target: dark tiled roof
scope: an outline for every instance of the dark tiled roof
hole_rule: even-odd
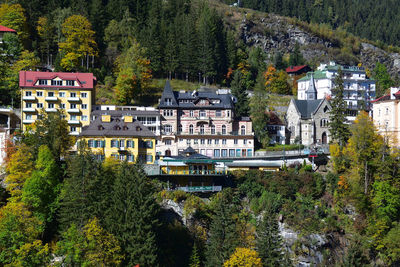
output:
[[[160,104],[159,106],[162,107],[178,107],[178,103],[176,99],[176,92],[173,91],[170,85],[170,84],[169,80],[167,80],[161,97]],[[166,99],[171,99],[171,103],[170,105],[166,105]]]
[[[275,112],[268,112],[268,114],[269,120],[268,125],[285,125],[279,117]]]
[[[142,116],[149,115],[160,116],[160,114],[158,110],[96,110],[91,112],[91,115],[98,116],[102,115],[121,116],[121,117],[125,115],[137,116],[144,115]]]
[[[301,118],[306,119],[311,118],[311,114],[314,113],[324,99],[320,99],[316,100],[294,100],[294,103],[301,115]]]
[[[119,116],[111,116],[111,122],[104,122],[101,120],[101,116],[100,116],[90,123],[90,125],[83,127],[82,131],[79,136],[106,136],[113,137],[111,136],[138,137],[156,137],[154,133],[152,132],[146,127],[136,120],[132,122],[126,122]]]
[[[187,92],[181,93],[183,92],[173,92],[170,85],[168,80],[165,87],[160,101],[159,108],[185,108],[187,109],[203,107],[209,109],[234,109],[234,104],[231,94],[218,94],[215,92],[206,91],[204,92],[199,91]],[[196,105],[197,101],[202,99],[213,100],[219,100],[219,103],[211,103],[210,105],[200,106]],[[172,99],[171,105],[167,105],[165,101],[166,97]],[[180,103],[180,100],[189,100],[189,103],[186,102]]]

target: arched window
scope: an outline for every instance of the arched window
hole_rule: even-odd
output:
[[[172,132],[172,126],[170,125],[165,125],[164,128],[164,132],[168,134]]]
[[[226,134],[226,126],[224,125],[222,125],[222,134]]]
[[[193,125],[190,125],[189,128],[189,134],[193,134],[194,132]]]
[[[200,134],[204,134],[204,125],[203,123],[200,127]]]
[[[246,129],[244,125],[242,125],[241,128],[241,135],[245,135],[246,133]]]
[[[211,125],[211,134],[215,134],[215,125]]]

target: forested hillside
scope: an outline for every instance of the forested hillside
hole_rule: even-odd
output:
[[[399,45],[400,29],[398,22],[400,17],[400,8],[397,1],[393,0],[373,1],[375,0],[345,0],[341,1],[331,0],[301,0],[297,1],[287,0],[244,0],[239,1],[241,6],[265,12],[278,14],[283,16],[294,17],[306,22],[323,23],[330,25],[333,29],[342,28],[354,34],[363,38],[375,41],[380,41],[388,44]],[[223,2],[230,4],[238,2],[237,1],[228,0]]]

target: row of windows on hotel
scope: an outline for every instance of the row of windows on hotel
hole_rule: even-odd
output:
[[[73,121],[79,121],[79,116],[81,119],[81,121],[86,121],[88,120],[88,116],[84,115],[80,116],[74,115],[70,115],[70,120]],[[31,114],[26,114],[25,117],[26,120],[31,120],[33,119],[33,115]],[[61,117],[65,119],[66,117],[66,115],[61,115]],[[40,115],[38,115],[38,119],[40,119]]]
[[[111,148],[134,148],[136,143],[132,140],[116,139],[112,139],[111,142]],[[105,148],[105,140],[99,140],[89,139],[88,142],[88,147],[91,148]],[[139,148],[153,148],[153,141],[144,141],[140,140],[138,146],[139,144]]]
[[[194,144],[194,145],[198,144],[205,145],[207,140],[207,145],[212,145],[213,143],[213,139],[192,139],[186,139],[186,143],[187,145],[191,145]],[[218,139],[214,139],[214,145],[218,145],[220,144],[220,140],[222,145],[226,145],[227,143],[227,139]],[[172,144],[172,140],[171,139],[167,139],[165,140],[164,141],[165,145],[170,145]],[[238,145],[239,144],[239,140],[238,139],[234,139],[234,145]],[[247,139],[243,139],[243,145],[247,145],[248,141]],[[180,138],[182,139],[179,139],[180,142],[184,142],[184,139]]]
[[[80,107],[83,111],[84,110],[88,109],[88,105],[86,104],[80,104],[82,105],[76,104],[70,104],[69,107],[71,109],[78,109],[80,105]],[[29,102],[26,102],[25,104],[25,108],[34,108],[33,103]],[[57,107],[62,109],[66,109],[66,104],[62,103],[60,103]],[[54,108],[57,106],[53,103],[48,103],[47,106],[47,108]],[[43,108],[43,103],[36,103],[36,108]]]
[[[172,126],[168,124],[166,125],[164,125],[164,132],[168,134],[168,133],[172,133]],[[198,131],[198,133],[203,134],[205,134],[205,125],[203,124],[199,126],[201,127],[196,127]],[[221,128],[221,133],[217,133],[220,134],[226,135],[227,133],[227,129],[226,125],[222,125]],[[216,129],[215,125],[210,125],[212,126],[208,127],[210,130],[210,134],[216,134]],[[246,135],[246,128],[243,124],[240,129],[240,134],[242,135]],[[189,127],[189,134],[194,134],[194,125],[190,124]],[[179,133],[182,133],[183,128],[182,125],[179,125],[178,130]]]
[[[135,156],[131,154],[111,154],[111,157],[116,159],[118,160],[130,162],[135,162]],[[138,154],[138,161],[143,163],[146,162],[153,162],[153,156],[151,155]],[[103,154],[96,154],[95,156],[98,160],[103,161],[105,160],[105,155]]]
[[[163,114],[165,117],[169,117],[174,116],[174,111],[171,109],[166,109],[168,110],[163,110]],[[199,117],[207,117],[207,110],[199,110]],[[222,110],[216,110],[215,113],[215,117],[222,117]],[[193,110],[189,110],[189,117],[195,117],[195,111]],[[179,116],[183,116],[185,113],[185,111],[179,110],[178,113]],[[226,115],[226,117],[230,117],[230,110],[227,110]]]
[[[53,97],[55,96],[55,92],[49,91],[47,91],[47,97]],[[43,91],[36,91],[36,96],[39,97],[43,97]],[[69,97],[76,97],[79,95],[75,92],[70,92],[69,95]],[[87,98],[87,96],[88,96],[86,92],[81,92],[80,95],[81,98]],[[66,92],[59,92],[58,95],[60,97],[66,97]],[[32,91],[25,91],[25,96],[32,96]]]
[[[51,80],[51,85],[54,86],[62,86],[62,82],[64,81],[61,80]],[[66,84],[66,86],[73,86],[75,85],[75,81],[73,80],[65,80]],[[42,85],[48,85],[48,80],[43,79],[39,79],[39,83],[37,84]]]
[[[198,152],[203,155],[210,157],[219,158],[225,158],[230,157],[228,158],[239,157],[252,157],[253,152],[252,149],[200,149]]]

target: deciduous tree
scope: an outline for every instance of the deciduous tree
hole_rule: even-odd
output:
[[[235,252],[234,252],[228,260],[224,262],[223,266],[226,267],[244,267],[242,266],[251,267],[262,267],[263,265],[262,266],[261,258],[259,257],[257,252],[251,249],[245,248],[236,248]]]
[[[91,25],[89,21],[84,16],[78,15],[73,15],[65,20],[65,21],[62,25],[62,32],[66,38],[64,42],[59,42],[59,49],[63,56],[61,61],[61,65],[65,70],[69,71],[74,70],[79,70],[80,59],[83,64],[83,60],[87,55],[92,56],[97,56],[96,46],[97,47],[94,37],[95,32],[91,29]]]
[[[30,177],[33,170],[34,170],[33,157],[30,151],[30,148],[24,144],[22,144],[17,147],[17,152],[13,153],[8,163],[6,168],[7,174],[5,178],[6,188],[12,197],[19,198],[22,193],[22,188],[26,180]]]

